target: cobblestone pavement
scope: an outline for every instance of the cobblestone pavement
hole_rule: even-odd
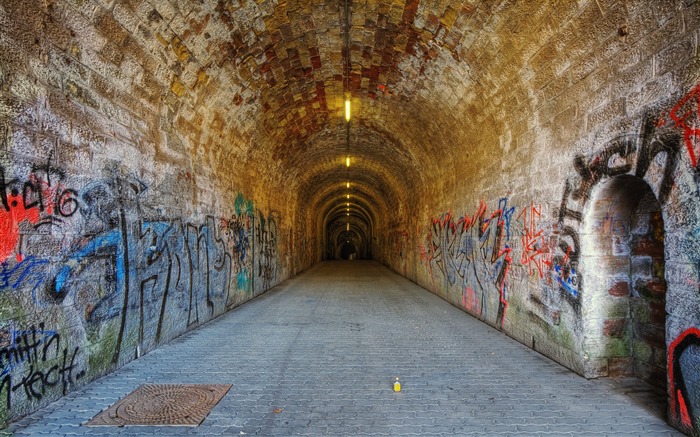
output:
[[[161,436],[194,435],[453,435],[680,435],[663,422],[664,397],[637,380],[586,380],[470,316],[377,263],[356,261],[323,263],[246,304],[8,427],[4,432],[18,435]],[[81,425],[145,382],[158,383],[231,383],[233,387],[199,427],[86,427]],[[403,391],[395,393],[391,386],[396,375],[402,379]]]

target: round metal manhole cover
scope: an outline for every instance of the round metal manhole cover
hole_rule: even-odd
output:
[[[229,390],[232,385],[212,384],[208,385],[194,384],[144,384],[123,399],[101,413],[85,424],[87,426],[115,426],[138,425],[154,426],[160,425],[183,426],[197,426],[204,420],[211,410]]]

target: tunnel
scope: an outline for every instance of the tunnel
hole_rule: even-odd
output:
[[[700,28],[700,1],[640,1],[321,0],[3,0],[0,4],[0,291],[0,426],[5,426],[153,351],[318,266],[384,266],[478,320],[586,379],[635,377],[664,391],[667,423],[689,435],[700,435],[700,227],[700,76],[697,41]]]

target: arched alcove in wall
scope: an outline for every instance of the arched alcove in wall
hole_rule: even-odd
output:
[[[599,367],[596,374],[612,376],[634,376],[662,388],[666,388],[666,291],[664,245],[664,223],[661,206],[650,186],[640,177],[625,175],[611,178],[598,186],[592,194],[591,206],[586,215],[582,243],[584,248],[582,261],[588,276],[587,292],[582,302],[585,359]]]
[[[355,259],[357,255],[357,250],[354,244],[350,241],[345,241],[340,248],[340,254],[339,258],[342,260],[348,260]]]

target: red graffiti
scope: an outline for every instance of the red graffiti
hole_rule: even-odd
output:
[[[434,292],[435,288],[434,265],[438,268],[448,287],[461,281],[464,286],[473,284],[480,289],[481,300],[488,294],[489,283],[498,290],[498,311],[493,320],[502,326],[508,306],[506,281],[512,261],[511,256],[512,249],[504,241],[508,240],[510,223],[514,208],[507,208],[507,199],[503,198],[499,202],[499,208],[489,214],[486,203],[481,200],[477,212],[456,219],[450,211],[437,218],[431,219],[431,226],[427,238],[430,256],[422,249],[421,260],[427,260]],[[484,316],[485,305],[479,299],[473,289],[462,288],[464,306],[478,316]],[[467,296],[470,289],[474,295]]]
[[[40,212],[38,208],[25,208],[20,195],[11,195],[7,197],[10,205],[10,210],[0,212],[0,262],[6,261],[14,252],[19,240],[19,225],[23,222],[27,221],[33,224],[37,224],[40,220]]]
[[[478,307],[478,303],[476,293],[472,288],[466,287],[462,297],[462,303],[464,307],[468,312],[472,313],[476,313]]]
[[[700,329],[691,327],[679,335],[668,347],[667,363],[667,367],[669,375],[670,393],[671,393],[670,406],[671,413],[677,417],[682,425],[688,429],[693,429],[693,419],[684,396],[684,390],[686,389],[681,372],[680,361],[680,356],[688,346],[700,344]]]
[[[523,227],[523,233],[521,237],[522,249],[521,264],[527,267],[530,276],[536,268],[540,278],[544,278],[546,272],[551,269],[554,250],[548,243],[545,237],[543,229],[539,228],[538,223],[541,216],[541,205],[537,208],[533,203],[531,206],[524,208],[518,217],[518,221],[522,219]]]
[[[46,223],[60,222],[62,217],[71,217],[78,209],[77,193],[73,190],[67,189],[59,182],[52,181],[52,176],[62,178],[62,173],[48,165],[35,167],[23,183],[16,179],[6,181],[4,168],[0,167],[0,262],[6,261],[16,250],[21,235],[20,226],[24,223],[28,223],[36,227]],[[23,258],[22,253],[17,253],[16,257],[19,263]]]
[[[676,126],[684,130],[684,139],[691,163],[693,168],[697,167],[699,154],[698,147],[700,143],[700,83],[676,104],[670,112],[670,118],[675,122]]]

